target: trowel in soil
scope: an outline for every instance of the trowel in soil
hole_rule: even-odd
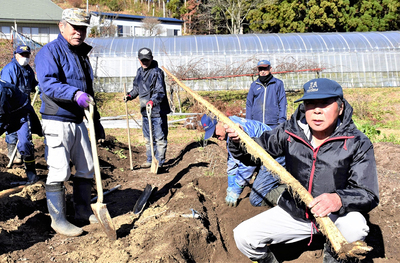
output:
[[[140,214],[143,210],[153,190],[153,187],[149,184],[147,184],[144,190],[139,198],[136,203],[134,207],[134,214]]]
[[[150,143],[152,158],[151,168],[151,172],[157,174],[159,165],[159,163],[154,154],[153,136],[152,133],[152,123],[151,118],[152,106],[148,104],[146,107],[147,114],[149,125],[149,129]]]
[[[92,151],[94,165],[96,186],[97,190],[98,197],[97,202],[90,205],[96,217],[100,223],[103,229],[111,240],[116,240],[117,238],[116,231],[114,225],[107,209],[106,205],[102,203],[103,201],[103,190],[102,186],[100,168],[97,150],[94,122],[93,118],[94,112],[94,106],[91,104],[89,104],[89,110],[85,109],[85,113],[89,123],[90,135],[90,139]]]

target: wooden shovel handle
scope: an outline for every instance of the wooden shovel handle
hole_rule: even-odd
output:
[[[94,166],[95,177],[97,192],[98,197],[97,202],[98,203],[102,203],[103,201],[103,191],[101,177],[99,161],[98,157],[96,139],[94,123],[93,117],[94,115],[94,106],[91,104],[89,104],[89,109],[85,109],[85,113],[89,124],[90,134],[90,139],[92,151],[92,155]]]
[[[125,101],[125,108],[126,114],[127,126],[128,144],[129,150],[130,166],[130,170],[133,170],[132,152],[131,148],[130,133],[129,121],[128,110],[127,101]],[[124,82],[124,93],[126,96],[126,85]]]

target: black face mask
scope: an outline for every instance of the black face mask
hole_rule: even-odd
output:
[[[267,76],[259,76],[259,79],[261,83],[265,85],[265,84],[269,84],[268,83],[272,78],[272,74],[268,74]]]

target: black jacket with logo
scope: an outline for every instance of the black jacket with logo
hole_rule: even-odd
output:
[[[285,156],[287,171],[296,179],[315,197],[325,193],[336,193],[341,197],[342,207],[336,213],[340,215],[353,211],[367,213],[379,204],[379,194],[377,174],[373,146],[367,136],[357,129],[352,120],[353,109],[344,98],[344,112],[341,118],[341,123],[330,137],[317,148],[313,147],[297,121],[305,119],[304,105],[300,104],[296,111],[289,120],[271,131],[266,131],[256,140],[272,157]],[[279,206],[296,218],[310,218],[311,214],[306,213],[305,204],[286,190],[279,200]],[[233,156],[248,165],[260,161],[252,159],[250,155],[237,144],[230,142],[229,149]]]

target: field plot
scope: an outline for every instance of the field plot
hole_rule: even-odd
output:
[[[105,144],[99,148],[99,154],[103,185],[105,191],[121,184],[120,189],[106,196],[104,200],[116,226],[118,239],[111,242],[100,227],[96,225],[83,226],[85,234],[79,237],[69,238],[55,233],[50,227],[50,218],[46,207],[44,183],[41,181],[25,188],[19,193],[0,199],[0,262],[197,262],[251,262],[236,249],[232,232],[233,228],[242,221],[255,215],[268,208],[252,208],[248,199],[249,187],[242,193],[240,202],[237,208],[225,207],[224,200],[227,185],[226,176],[226,151],[224,143],[211,141],[206,145],[198,140],[170,144],[167,153],[167,172],[160,174],[151,174],[149,169],[136,169],[138,164],[144,161],[144,146],[132,147],[134,170],[129,170],[128,146],[119,142],[113,136],[108,136]],[[371,233],[366,242],[374,248],[366,262],[398,262],[400,255],[398,248],[400,236],[399,220],[400,186],[400,147],[389,143],[377,143],[375,147],[379,173],[381,202],[369,215]],[[282,260],[296,262],[322,262],[321,239],[316,239],[309,248],[306,244],[295,244],[288,254],[286,249],[281,254]],[[4,169],[8,161],[4,152],[0,156],[1,167],[0,190],[14,187],[11,182],[22,180],[22,167],[14,166],[8,170]],[[144,211],[138,215],[133,214],[133,206],[147,184],[156,187]],[[41,140],[36,140],[36,154],[40,177],[44,181],[47,171],[44,158],[44,146]],[[67,212],[72,215],[71,185],[67,182]],[[199,218],[190,218],[194,210],[199,214]],[[176,133],[184,133],[186,128],[177,128]],[[295,248],[310,250],[303,253],[298,252]],[[275,247],[277,254],[283,248]],[[92,196],[95,197],[96,191],[92,188]],[[0,148],[6,148],[3,140]]]

